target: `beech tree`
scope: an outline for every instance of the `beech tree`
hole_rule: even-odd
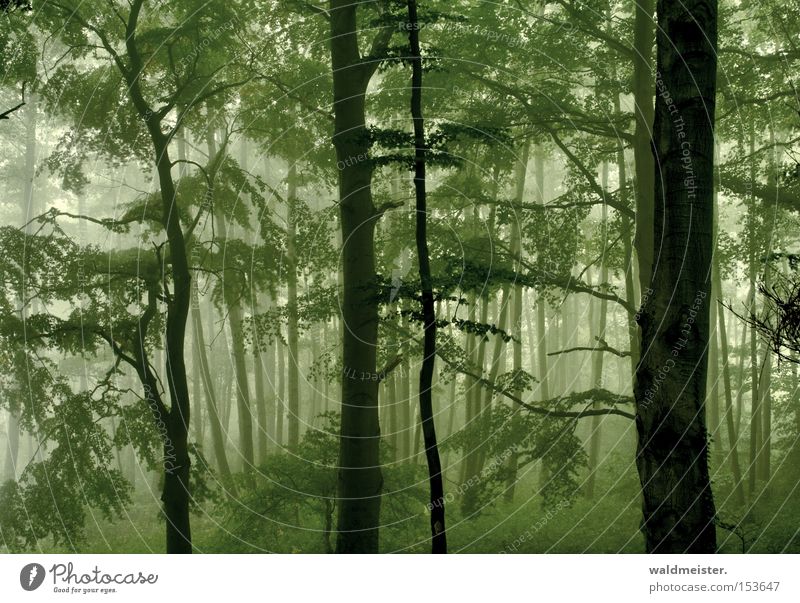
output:
[[[658,24],[656,74],[656,105],[653,142],[655,165],[655,238],[652,284],[642,294],[644,299],[639,321],[642,331],[642,357],[636,372],[636,420],[638,435],[637,462],[642,488],[645,544],[648,552],[716,552],[715,506],[709,477],[706,417],[706,374],[708,362],[709,316],[712,276],[712,247],[714,167],[714,138],[716,78],[717,2],[700,1],[680,4],[659,0],[657,7]]]

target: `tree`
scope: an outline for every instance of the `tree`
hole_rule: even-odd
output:
[[[209,54],[198,56],[196,44],[211,36],[220,37],[231,28],[220,25],[207,31],[205,17],[189,5],[175,5],[171,8],[178,24],[175,44],[165,48],[157,39],[164,31],[143,0],[133,0],[124,15],[116,6],[105,3],[86,3],[78,9],[54,0],[49,0],[42,5],[40,23],[62,39],[76,58],[101,52],[103,61],[98,68],[90,63],[86,72],[63,69],[61,82],[78,87],[91,84],[96,71],[113,74],[112,80],[125,94],[119,100],[125,109],[117,113],[122,136],[129,135],[120,146],[113,148],[114,137],[97,137],[106,141],[105,154],[116,157],[132,149],[150,158],[156,171],[160,198],[160,227],[166,237],[169,279],[162,284],[149,282],[147,297],[132,350],[122,350],[111,341],[108,345],[136,370],[157,424],[164,427],[164,478],[162,498],[166,524],[166,547],[168,553],[188,553],[192,552],[189,510],[191,496],[189,491],[190,459],[188,436],[190,417],[190,399],[184,350],[186,326],[191,303],[191,269],[187,242],[202,210],[190,221],[182,222],[182,209],[178,204],[170,146],[190,112],[207,101],[247,81],[250,76],[229,64],[226,73],[231,79],[219,81],[220,58]],[[158,377],[148,356],[144,343],[151,322],[160,312],[160,304],[164,305],[165,353],[164,371],[169,399],[168,405],[160,393]],[[232,8],[228,6],[226,15],[218,14],[214,17],[224,24],[232,17]],[[186,53],[185,60],[176,61],[175,48]],[[75,109],[65,103],[58,108],[68,114]],[[75,117],[87,121],[82,108]]]
[[[365,108],[367,87],[385,53],[394,30],[389,23],[380,27],[367,54],[362,57],[359,47],[357,11],[361,3],[347,0],[330,0],[328,17],[330,21],[334,124],[333,143],[336,151],[342,240],[342,289],[341,308],[343,324],[342,356],[343,362],[341,432],[338,491],[339,500],[336,549],[338,553],[374,553],[378,551],[382,481],[379,458],[380,436],[378,409],[378,387],[376,355],[378,320],[378,303],[375,267],[374,228],[384,209],[374,207],[371,186],[373,167],[370,161]]]
[[[423,358],[419,380],[419,403],[425,450],[429,470],[432,553],[447,553],[445,520],[445,502],[442,470],[434,422],[432,396],[434,367],[436,358],[436,316],[427,235],[427,223],[428,217],[426,187],[426,146],[422,99],[423,72],[419,36],[419,25],[416,0],[408,0],[408,13],[410,52],[412,63],[411,111],[414,131],[415,161],[414,181],[416,198],[416,242],[422,291],[422,310],[424,321],[424,335]]]
[[[637,466],[642,487],[645,545],[648,553],[714,552],[716,548],[714,499],[709,478],[705,405],[713,233],[714,131],[716,77],[717,1],[701,0],[684,3],[659,0],[657,10],[659,31],[657,38],[656,106],[653,145],[655,164],[655,229],[658,253],[654,258],[651,291],[646,291],[639,321],[642,331],[642,358],[636,373]]]

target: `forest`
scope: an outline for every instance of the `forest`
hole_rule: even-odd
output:
[[[800,0],[703,0],[1,0],[0,22],[0,553],[800,553],[800,94]]]

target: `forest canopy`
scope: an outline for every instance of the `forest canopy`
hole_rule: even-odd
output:
[[[306,1],[10,0],[0,7],[0,552],[324,553],[565,552],[800,553],[800,417],[799,132],[800,2],[708,0]]]

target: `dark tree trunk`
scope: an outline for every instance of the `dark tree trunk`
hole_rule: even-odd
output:
[[[358,4],[347,0],[330,0],[331,55],[333,82],[334,133],[333,140],[337,158],[342,240],[342,271],[343,369],[341,407],[341,427],[338,487],[337,553],[378,553],[381,498],[383,483],[379,457],[380,435],[378,408],[378,381],[368,377],[377,373],[376,358],[378,322],[378,304],[374,244],[375,223],[380,216],[373,203],[371,185],[373,168],[369,158],[369,144],[365,121],[366,89],[379,61],[374,56],[365,60],[360,56],[356,13]],[[378,34],[370,54],[381,54],[392,32],[385,29]]]
[[[655,231],[660,239],[653,267],[652,292],[642,292],[645,299],[639,321],[642,331],[642,358],[637,370],[635,389],[638,439],[637,464],[643,493],[643,529],[647,552],[672,553],[710,553],[716,551],[715,506],[709,478],[705,407],[712,261],[714,128],[716,64],[717,8],[716,0],[697,0],[681,3],[658,0],[657,91],[653,143],[655,163]]]
[[[162,216],[161,222],[166,234],[170,259],[172,290],[167,305],[165,330],[166,352],[165,372],[171,408],[159,417],[166,434],[165,451],[172,449],[172,454],[165,454],[165,476],[162,497],[166,521],[166,553],[192,553],[189,513],[189,483],[190,461],[188,450],[188,426],[190,422],[190,399],[185,360],[185,333],[191,302],[191,278],[185,238],[180,221],[180,212],[177,206],[176,191],[171,171],[173,166],[169,153],[170,138],[162,130],[162,116],[149,106],[142,93],[140,77],[144,68],[144,63],[138,48],[135,34],[142,5],[142,0],[134,0],[131,4],[125,42],[128,58],[128,68],[120,66],[133,105],[146,125],[152,144],[160,191]],[[140,339],[143,348],[144,336],[142,332]]]
[[[166,140],[163,144],[156,143],[156,155],[162,200],[163,222],[167,235],[171,259],[173,288],[166,319],[166,362],[165,369],[171,404],[166,427],[169,439],[165,446],[174,448],[174,460],[165,455],[165,477],[162,498],[166,520],[166,553],[192,553],[189,512],[190,490],[189,478],[190,470],[190,459],[188,451],[188,427],[190,419],[190,401],[184,353],[186,325],[191,301],[191,278],[183,233],[180,225],[174,185],[171,174],[171,162],[168,154]],[[153,137],[157,142],[161,127],[157,124],[158,135],[154,130]]]
[[[412,65],[412,79],[411,112],[413,120],[415,148],[415,173],[414,177],[416,204],[416,243],[418,255],[424,325],[423,357],[419,379],[419,407],[430,483],[430,519],[432,538],[432,553],[446,553],[445,506],[442,471],[436,436],[432,404],[433,377],[436,354],[436,319],[427,236],[426,157],[426,146],[422,105],[422,62],[420,50],[416,0],[408,0],[408,12],[410,28],[409,37]]]

